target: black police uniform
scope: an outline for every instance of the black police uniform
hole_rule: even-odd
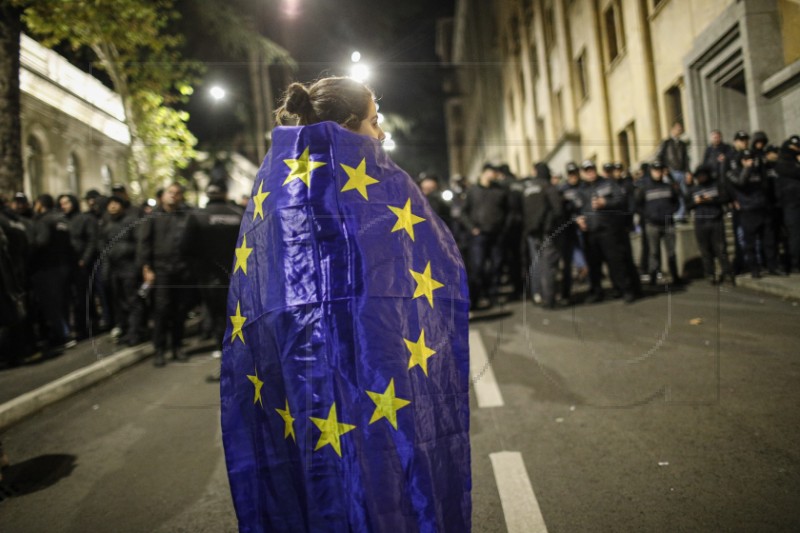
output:
[[[87,321],[87,316],[94,318],[93,305],[87,305],[91,293],[89,289],[90,279],[97,251],[97,239],[98,225],[97,220],[91,213],[83,213],[79,211],[80,204],[75,196],[69,195],[68,197],[73,205],[73,210],[65,216],[68,222],[72,247],[74,256],[70,271],[71,293],[70,297],[75,333],[78,339],[86,338],[89,333]]]
[[[156,364],[162,364],[166,347],[168,330],[171,335],[171,347],[174,357],[178,359],[185,358],[180,350],[184,331],[184,324],[190,300],[188,292],[194,283],[186,259],[182,253],[182,244],[189,213],[188,208],[180,204],[171,213],[160,206],[141,223],[137,262],[140,272],[145,265],[150,267],[155,273],[156,278],[152,288],[154,329],[153,334],[153,343],[156,350]]]
[[[800,161],[796,158],[800,152],[800,137],[794,136],[782,144],[778,162],[774,168],[778,177],[776,183],[776,194],[783,211],[783,219],[788,235],[788,247],[792,271],[800,271]]]
[[[38,307],[42,317],[46,340],[45,356],[54,355],[67,340],[69,332],[66,314],[67,305],[66,298],[66,291],[73,254],[68,222],[62,213],[54,210],[50,210],[36,216],[34,223],[34,233],[35,237],[31,262],[32,274],[31,279]]]
[[[529,281],[532,298],[536,300],[538,294],[545,308],[555,307],[556,287],[556,273],[559,259],[561,224],[563,220],[563,205],[558,189],[551,185],[549,169],[537,165],[537,176],[525,181],[522,193],[523,233],[525,237],[530,260]]]
[[[510,204],[507,191],[500,185],[493,183],[488,188],[478,185],[471,187],[467,192],[467,197],[462,211],[461,222],[469,234],[469,274],[470,296],[474,308],[481,296],[488,295],[492,300],[496,297],[498,277],[502,264],[504,238],[508,231]],[[478,235],[471,234],[474,229],[480,230]]]
[[[143,334],[143,303],[138,301],[137,292],[140,276],[136,261],[138,227],[137,223],[138,217],[124,209],[115,215],[109,213],[100,231],[100,244],[105,265],[106,285],[110,291],[110,299],[113,304],[113,323],[122,330],[122,341],[130,345],[136,344],[142,340]]]
[[[634,276],[631,270],[633,263],[632,257],[627,257],[630,247],[623,241],[628,238],[625,228],[625,216],[627,209],[624,193],[615,181],[599,177],[594,182],[586,184],[582,189],[582,202],[581,215],[586,217],[587,229],[584,236],[586,258],[589,267],[590,287],[590,301],[597,301],[603,298],[603,291],[601,286],[603,261],[607,263],[612,283],[616,289],[622,292],[628,302],[632,300],[639,294],[638,276]],[[596,209],[592,208],[592,198],[603,198],[606,206]]]
[[[707,167],[694,172],[696,181],[688,188],[686,200],[688,208],[694,211],[695,236],[702,258],[705,277],[713,283],[726,279],[731,283],[735,283],[733,274],[727,251],[724,227],[724,207],[728,202],[718,180],[713,178],[711,169]],[[719,261],[722,274],[722,278],[718,279],[716,275],[715,258]],[[710,177],[702,182],[698,179],[704,171]]]
[[[191,267],[203,287],[201,292],[210,320],[210,332],[220,348],[227,324],[226,305],[228,283],[232,272],[231,268],[238,237],[239,229],[244,211],[241,207],[221,199],[214,199],[209,201],[205,208],[193,211],[189,216],[183,246]]]
[[[651,178],[638,189],[638,203],[643,218],[646,223],[646,229],[645,234],[648,241],[649,256],[648,261],[648,271],[651,283],[655,283],[657,274],[661,265],[661,243],[663,242],[667,251],[668,266],[674,283],[680,282],[675,253],[675,231],[673,217],[679,206],[679,195],[676,184],[665,182],[664,179],[656,180]]]
[[[768,183],[764,175],[760,159],[755,157],[749,150],[741,151],[732,161],[728,173],[728,178],[731,184],[735,199],[739,207],[739,217],[744,236],[744,249],[746,262],[753,277],[760,277],[761,266],[758,259],[757,241],[761,242],[766,265],[770,273],[778,273],[774,231],[772,227],[771,205],[769,201]],[[753,166],[748,168],[744,166],[742,161],[748,157],[753,158]]]
[[[582,235],[574,221],[575,217],[581,213],[583,205],[582,182],[578,181],[574,186],[566,182],[559,186],[559,190],[562,200],[563,212],[565,220],[565,225],[561,233],[560,246],[562,265],[561,295],[563,300],[567,301],[571,296],[572,280],[572,269],[574,253],[578,250],[583,254]]]

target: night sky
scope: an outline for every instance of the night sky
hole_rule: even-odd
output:
[[[299,66],[297,71],[289,76],[304,83],[329,75],[346,75],[351,64],[349,55],[357,49],[362,55],[362,62],[371,65],[372,73],[368,83],[379,98],[380,111],[388,116],[398,115],[410,125],[409,133],[392,131],[398,146],[391,157],[414,177],[422,171],[447,176],[446,140],[443,119],[440,66],[435,53],[436,18],[453,16],[454,0],[432,2],[420,0],[251,0],[257,3],[254,12],[262,33],[288,50]],[[246,105],[248,90],[247,66],[244,62],[225,56],[198,31],[186,31],[188,53],[206,62],[207,67],[187,108],[191,114],[190,127],[204,145],[214,142],[222,145],[238,133],[247,134],[244,123],[248,113]],[[216,83],[225,86],[232,97],[216,104],[208,96],[208,89]],[[276,100],[288,80],[281,78],[281,70],[271,69],[276,82]]]

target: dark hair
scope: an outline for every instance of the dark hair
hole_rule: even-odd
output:
[[[67,198],[72,206],[72,210],[76,213],[80,213],[80,203],[76,196],[72,194],[61,194],[56,201],[60,207],[62,198]]]
[[[51,210],[54,208],[54,201],[53,197],[49,194],[45,193],[46,194],[41,194],[37,197],[37,201],[41,204],[40,205],[46,209]]]
[[[282,105],[274,112],[277,125],[284,125],[288,123],[290,117],[294,117],[298,125],[308,125],[326,121],[332,121],[350,129],[356,129],[361,121],[367,118],[370,101],[374,100],[374,95],[370,89],[362,83],[350,78],[342,77],[328,77],[320,80],[307,87],[300,83],[292,83],[287,89],[284,95]]]

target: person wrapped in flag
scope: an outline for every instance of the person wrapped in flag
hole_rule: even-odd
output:
[[[471,487],[468,384],[468,298],[465,268],[452,236],[409,176],[394,164],[381,148],[382,134],[372,90],[350,78],[325,78],[308,87],[292,83],[278,112],[271,148],[257,174],[250,202],[241,225],[228,297],[229,323],[224,342],[221,381],[221,417],[225,455],[233,501],[241,532],[364,531],[419,532],[469,532],[471,525]],[[294,119],[298,126],[282,125]]]

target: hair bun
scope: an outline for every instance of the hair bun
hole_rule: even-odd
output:
[[[285,102],[285,109],[289,114],[301,117],[306,116],[312,108],[310,97],[308,90],[305,86],[300,83],[295,82],[288,87]]]

